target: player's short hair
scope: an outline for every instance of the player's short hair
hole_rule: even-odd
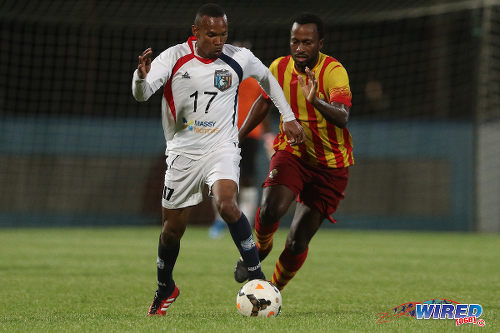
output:
[[[202,5],[198,10],[195,17],[195,25],[197,21],[197,20],[204,16],[215,17],[223,17],[226,15],[224,10],[218,4],[212,3],[209,3]]]
[[[302,13],[301,13],[294,17],[292,21],[292,26],[294,23],[303,24],[309,24],[311,23],[316,25],[317,27],[318,35],[320,40],[324,38],[324,24],[321,18],[318,16],[314,14],[306,12]]]

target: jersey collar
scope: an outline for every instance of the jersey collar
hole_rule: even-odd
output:
[[[192,37],[189,37],[187,42],[193,56],[200,61],[206,64],[208,64],[213,62],[218,59],[209,59],[200,57],[196,54],[195,49],[195,44],[197,40],[198,39],[194,36],[190,36]]]

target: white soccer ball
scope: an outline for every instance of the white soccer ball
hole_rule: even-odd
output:
[[[271,282],[264,280],[256,279],[248,282],[242,287],[238,293],[236,300],[236,303],[239,313],[245,316],[252,317],[256,316],[263,317],[276,317],[281,312],[282,302],[282,297],[280,291]]]

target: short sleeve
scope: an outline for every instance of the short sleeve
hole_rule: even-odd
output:
[[[331,69],[328,75],[328,91],[330,104],[332,102],[336,102],[344,104],[350,108],[352,104],[352,94],[350,89],[348,76],[347,72],[343,66],[338,65]]]

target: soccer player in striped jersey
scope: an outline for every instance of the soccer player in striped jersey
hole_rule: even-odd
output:
[[[283,130],[283,119],[280,123],[280,131],[274,141],[275,153],[271,160],[268,176],[264,183],[261,204],[256,217],[255,226],[258,250],[261,261],[267,256],[273,245],[273,235],[279,224],[279,220],[287,211],[291,203],[296,200],[297,204],[284,249],[277,261],[271,282],[275,284],[281,291],[302,266],[307,256],[309,243],[325,218],[335,222],[331,215],[335,212],[347,186],[349,166],[353,165],[352,140],[346,125],[348,121],[351,105],[351,95],[347,72],[339,61],[322,53],[324,28],[321,19],[316,15],[304,13],[295,18],[291,27],[290,42],[291,55],[278,58],[271,64],[270,69],[283,89],[286,97],[291,106],[296,118],[305,130],[306,142],[295,145],[287,142],[287,135]],[[259,114],[252,112],[244,126],[240,130],[240,139],[265,116],[266,112]],[[244,262],[240,258],[235,269],[235,279],[239,282],[246,281],[247,275]],[[257,103],[271,103],[262,97]],[[269,110],[256,106],[253,110]]]
[[[148,312],[150,316],[163,314],[179,295],[179,289],[173,279],[172,274],[180,248],[180,240],[186,228],[191,208],[202,201],[202,194],[206,187],[214,197],[218,211],[228,225],[232,238],[247,266],[250,279],[263,278],[258,255],[248,220],[238,207],[236,198],[238,190],[240,151],[238,147],[237,102],[239,84],[247,77],[254,77],[277,106],[283,117],[285,130],[291,143],[303,142],[304,132],[296,120],[278,83],[266,66],[247,49],[225,44],[228,33],[227,16],[217,4],[205,4],[198,10],[192,29],[193,35],[187,42],[170,47],[151,61],[152,49],[147,49],[138,57],[139,63],[132,80],[132,95],[139,101],[145,101],[163,85],[162,112],[162,122],[166,143],[167,167],[162,202],[163,223],[158,248],[157,268],[158,288]]]

